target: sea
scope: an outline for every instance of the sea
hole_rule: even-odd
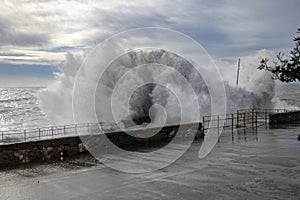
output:
[[[30,88],[0,88],[0,131],[11,130],[29,129],[33,128],[44,127],[54,125],[48,119],[44,112],[41,110],[37,96],[38,91],[44,88],[36,87],[32,87]],[[300,108],[300,84],[284,84],[277,86],[275,98],[283,102],[289,107],[296,108]]]
[[[292,106],[294,106],[300,109],[300,84],[283,84],[279,86],[278,87],[276,91],[276,95],[275,96],[281,101],[287,103],[287,105],[294,107]]]
[[[34,128],[48,126],[51,124],[47,117],[43,112],[39,106],[39,102],[36,93],[43,88],[33,87],[31,88],[0,88],[0,131],[13,130],[25,129]]]

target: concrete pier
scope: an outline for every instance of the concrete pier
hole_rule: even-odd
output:
[[[175,136],[177,131],[180,127],[186,130],[182,136],[184,137],[188,136],[197,138],[204,137],[201,123],[199,123],[196,135],[188,135],[190,125],[196,125],[194,124],[176,125],[157,128],[142,129],[136,130],[132,130],[126,133],[121,131],[95,135],[73,136],[49,139],[42,140],[0,145],[0,167],[3,166],[20,164],[29,163],[35,161],[60,160],[62,156],[64,157],[68,157],[86,152],[85,146],[83,145],[80,137],[92,137],[95,142],[97,140],[102,141],[102,137],[107,137],[111,142],[119,147],[127,150],[140,148],[141,149],[155,143],[161,143],[170,141]],[[154,131],[158,132],[154,136],[147,138],[134,137],[131,135],[138,135],[147,133],[147,131]]]

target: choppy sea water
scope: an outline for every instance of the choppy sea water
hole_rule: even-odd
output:
[[[48,126],[53,125],[47,118],[47,117],[40,108],[38,99],[36,96],[37,92],[43,88],[0,88],[0,130],[11,130],[33,128]],[[278,86],[276,97],[283,101],[287,103],[287,105],[300,108],[300,84],[286,84]]]
[[[11,130],[31,128],[41,127],[50,125],[50,123],[45,115],[40,108],[36,94],[41,88],[2,88],[0,91],[0,130]]]
[[[278,86],[278,87],[276,96],[282,101],[286,102],[287,104],[293,106],[298,106],[296,107],[300,108],[300,84],[285,84]]]

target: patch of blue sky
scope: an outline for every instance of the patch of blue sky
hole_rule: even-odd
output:
[[[0,56],[31,56],[29,55],[28,55],[20,53],[0,53]]]
[[[45,50],[51,52],[70,52],[75,50],[79,50],[85,47],[81,46],[76,46],[78,47],[74,46],[76,47],[68,46],[61,46],[59,47],[54,48]]]
[[[21,76],[26,77],[30,77],[49,78],[54,78],[53,73],[57,72],[61,72],[56,66],[50,65],[28,65],[22,64],[24,65],[6,64],[1,64],[0,62],[0,76],[3,77],[11,77],[15,76],[17,77]]]

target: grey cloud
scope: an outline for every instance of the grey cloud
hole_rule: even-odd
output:
[[[246,54],[264,48],[270,49],[287,48],[292,44],[292,37],[299,25],[299,14],[298,9],[300,5],[299,0],[281,1],[282,0],[264,1],[259,0],[247,1],[229,0],[207,1],[191,0],[183,1],[175,0],[153,1],[132,1],[128,2],[122,1],[72,1],[64,2],[57,0],[50,1],[32,1],[27,5],[37,6],[40,10],[24,7],[31,10],[24,10],[24,15],[21,9],[16,19],[10,19],[11,15],[0,14],[0,45],[33,46],[49,45],[49,49],[58,49],[62,46],[75,46],[89,44],[96,41],[100,42],[113,34],[132,28],[137,28],[149,26],[155,26],[169,28],[185,33],[203,45],[211,53],[218,57],[233,56],[241,54]],[[31,29],[24,29],[21,18],[29,25]],[[68,43],[63,45],[57,42],[65,39],[69,39]],[[18,29],[22,25],[23,30]]]
[[[34,46],[38,45],[47,44],[49,40],[49,36],[45,34],[40,33],[36,33],[36,30],[32,30],[31,32],[26,32],[19,29],[19,27],[14,24],[13,20],[9,18],[4,18],[0,16],[0,45],[24,46]]]
[[[4,45],[23,46],[33,46],[49,44],[48,43],[49,38],[45,35],[41,34],[37,34],[31,33],[33,34],[27,33],[9,32],[5,32],[0,30],[0,45]]]

